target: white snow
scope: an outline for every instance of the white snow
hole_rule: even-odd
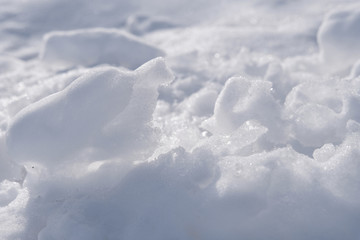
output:
[[[321,58],[334,69],[331,70],[341,70],[352,65],[357,60],[360,58],[360,50],[358,47],[358,39],[360,35],[360,8],[355,6],[348,9],[340,10],[335,10],[327,15],[319,29],[318,36]]]
[[[108,64],[126,67],[131,69],[135,69],[147,61],[153,58],[164,55],[162,51],[141,41],[128,33],[114,29],[109,29],[99,28],[97,29],[85,29],[61,32],[51,32],[45,35],[43,49],[40,55],[40,59],[47,64],[66,67],[83,66],[94,66],[100,64]]]
[[[116,148],[123,148],[133,141],[132,138],[136,138],[141,135],[144,127],[151,119],[152,112],[156,103],[158,85],[163,84],[172,80],[171,74],[165,66],[163,60],[159,58],[151,61],[133,72],[120,71],[116,68],[104,67],[88,73],[75,80],[63,90],[42,99],[21,110],[11,121],[6,134],[6,144],[9,156],[16,161],[31,161],[42,162],[46,165],[49,162],[57,163],[69,157],[74,158],[75,153],[91,146],[96,145],[99,140],[108,142],[110,137],[113,144],[117,144]]]
[[[360,34],[360,4],[354,0],[277,1],[193,0],[116,1],[54,0],[16,1],[2,0],[0,11],[0,195],[0,239],[19,240],[49,240],[72,239],[76,240],[193,239],[236,239],[353,240],[360,239],[360,49],[358,45]]]

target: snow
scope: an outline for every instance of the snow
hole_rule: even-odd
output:
[[[63,90],[42,99],[21,110],[11,121],[6,134],[6,144],[9,156],[16,161],[34,161],[47,163],[52,162],[58,163],[87,147],[101,143],[96,143],[100,139],[107,142],[109,137],[120,148],[132,141],[131,139],[137,137],[151,118],[152,112],[156,103],[158,85],[171,81],[172,76],[162,59],[158,58],[151,61],[131,73],[108,67],[97,69],[78,78]],[[122,139],[126,136],[126,144]]]
[[[231,133],[247,120],[252,119],[256,119],[261,122],[265,126],[267,125],[274,126],[272,118],[276,118],[278,108],[277,104],[271,94],[272,86],[271,82],[260,80],[253,80],[251,81],[240,77],[235,78],[230,78],[225,84],[215,104],[214,111],[214,115],[216,128],[225,133]]]
[[[360,51],[357,47],[357,43],[356,39],[360,36],[360,9],[357,7],[349,9],[339,10],[334,11],[327,15],[319,29],[318,36],[318,40],[320,49],[320,53],[322,60],[331,66],[335,70],[339,70],[351,66],[354,62],[360,58]]]
[[[2,0],[0,12],[0,175],[0,239],[21,240],[176,239],[292,239],[299,240],[360,239],[360,113],[360,49],[357,44],[360,26],[360,5],[354,0],[279,1],[189,0],[167,2],[163,0],[105,1],[36,0],[31,2]]]
[[[46,63],[57,67],[62,66],[70,68],[76,66],[94,66],[100,64],[107,64],[126,67],[130,69],[134,69],[151,59],[163,55],[162,51],[141,41],[135,37],[130,35],[125,32],[114,29],[107,29],[100,28],[96,29],[86,29],[61,32],[50,32],[44,36],[44,46],[39,58]]]

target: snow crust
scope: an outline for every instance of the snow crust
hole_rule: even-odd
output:
[[[36,0],[31,3],[3,0],[0,12],[0,147],[0,239],[45,240],[74,239],[78,240],[191,239],[239,239],[352,240],[360,239],[360,76],[360,49],[357,42],[360,35],[360,4],[351,0],[282,1],[188,0],[167,2],[163,0],[105,1]]]

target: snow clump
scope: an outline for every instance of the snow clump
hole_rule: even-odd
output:
[[[91,147],[99,147],[104,143],[100,141],[112,141],[116,148],[124,150],[141,136],[146,140],[152,138],[146,134],[152,133],[147,127],[156,103],[158,86],[167,83],[172,80],[172,75],[165,65],[163,59],[159,58],[151,61],[132,72],[109,67],[104,67],[88,73],[75,80],[65,89],[40,100],[30,105],[19,112],[10,124],[6,136],[6,143],[9,155],[14,160],[19,162],[30,161],[41,162],[45,164],[67,158],[82,150]]]
[[[0,239],[19,240],[58,240],[63,239],[92,240],[177,239],[236,240],[240,239],[349,240],[360,239],[360,90],[360,54],[357,42],[359,35],[359,5],[355,0],[273,1],[251,1],[179,0],[170,2],[163,0],[104,1],[38,0],[30,3],[4,0],[0,12],[1,54],[0,61]]]
[[[67,67],[82,66],[94,66],[100,64],[108,64],[118,66],[122,66],[130,69],[134,69],[151,59],[157,57],[165,55],[162,51],[146,43],[134,36],[121,30],[98,28],[96,29],[84,29],[68,31],[59,31],[51,32],[45,35],[42,52],[40,54],[40,59],[44,62],[51,65]]]

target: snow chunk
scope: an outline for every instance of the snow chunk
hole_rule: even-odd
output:
[[[342,119],[335,112],[328,108],[328,107],[316,104],[306,104],[298,108],[296,113],[296,117],[294,131],[297,139],[305,146],[320,146],[326,142],[338,142],[342,132],[338,130],[342,127]]]
[[[71,155],[84,148],[96,145],[102,149],[101,143],[107,143],[111,139],[116,141],[108,145],[121,150],[123,145],[130,144],[135,140],[143,143],[138,139],[141,134],[145,143],[152,134],[151,128],[147,128],[147,124],[150,120],[157,100],[157,87],[172,80],[172,76],[161,57],[147,63],[133,72],[120,71],[119,69],[108,67],[101,68],[95,71],[85,74],[77,79],[65,89],[28,106],[18,113],[12,121],[8,130],[6,139],[9,155],[17,161],[36,161],[45,162],[58,160]],[[147,129],[147,133],[142,132]],[[121,131],[125,129],[130,131]]]
[[[325,63],[330,65],[335,71],[350,67],[356,60],[360,58],[360,50],[358,47],[358,40],[360,37],[360,7],[346,10],[339,10],[332,12],[326,16],[318,32],[318,36],[317,36],[320,49],[321,58]],[[331,70],[328,67],[327,70]]]
[[[205,116],[212,115],[214,110],[214,107],[218,94],[215,90],[207,88],[204,88],[189,97],[186,102],[186,106],[193,115],[198,116]]]
[[[92,66],[100,64],[107,64],[119,66],[123,66],[130,69],[135,69],[150,59],[165,55],[162,51],[144,42],[140,39],[126,32],[116,29],[94,28],[96,29],[84,29],[69,31],[57,31],[46,34],[44,38],[44,45],[40,57],[43,62],[63,67],[84,66]]]
[[[216,101],[214,111],[214,116],[205,122],[204,121],[203,127],[214,133],[219,133],[227,135],[231,133],[239,127],[245,122],[249,120],[256,120],[270,131],[267,134],[271,141],[275,140],[276,141],[280,140],[282,137],[279,130],[281,124],[279,119],[280,113],[280,106],[275,100],[272,94],[272,82],[261,80],[250,80],[243,77],[233,77],[228,80],[223,88]]]
[[[294,138],[304,146],[318,148],[327,143],[339,144],[345,137],[346,133],[345,129],[348,120],[352,119],[356,121],[360,121],[360,118],[357,110],[360,104],[360,100],[356,89],[359,87],[359,79],[347,80],[325,79],[316,81],[308,81],[300,84],[293,88],[286,98],[284,106],[284,115],[291,121]]]

